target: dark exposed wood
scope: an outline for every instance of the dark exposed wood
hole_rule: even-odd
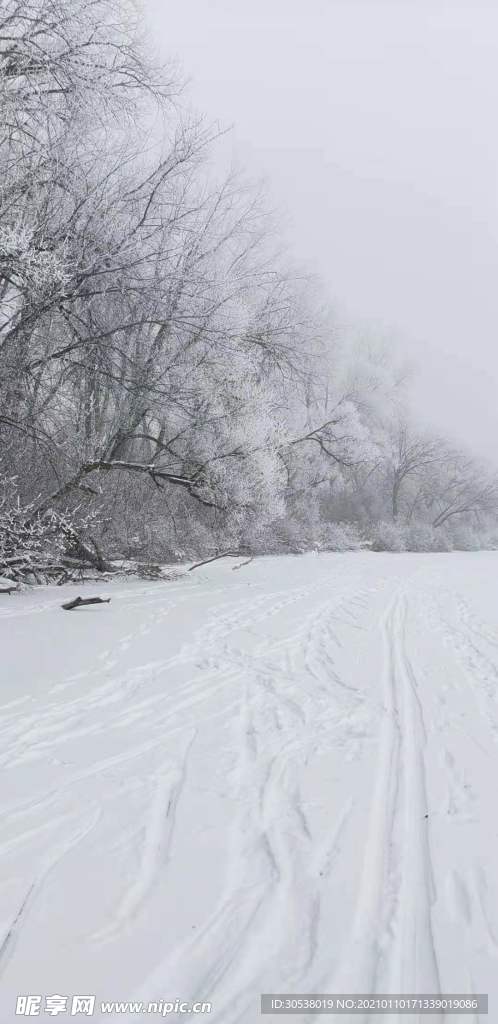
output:
[[[0,588],[0,594],[12,594],[12,593],[17,591],[18,588],[14,586],[10,587],[4,588]]]
[[[64,603],[61,607],[65,610],[72,610],[78,607],[86,605],[98,604],[105,603],[110,603],[111,598],[103,599],[99,597],[87,598],[78,597],[69,602]]]

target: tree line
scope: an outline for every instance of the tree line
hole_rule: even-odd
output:
[[[63,579],[78,563],[108,570],[114,558],[176,560],[209,554],[227,548],[255,553],[360,547],[440,549],[492,544],[498,491],[496,478],[473,458],[421,429],[406,413],[403,382],[392,357],[381,349],[339,336],[310,286],[285,263],[263,196],[234,173],[216,182],[210,157],[218,132],[183,112],[179,79],[175,70],[156,66],[140,38],[132,8],[123,0],[3,0],[0,15],[0,572],[10,578]]]

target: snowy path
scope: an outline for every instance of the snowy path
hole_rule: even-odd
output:
[[[59,609],[68,587],[3,598],[0,606],[2,818],[0,842],[0,1021],[13,1022],[16,994],[97,994],[98,1000],[210,999],[216,1024],[253,1024],[257,1021],[377,1020],[381,1017],[259,1017],[260,992],[490,992],[490,1022],[498,1019],[498,554],[452,555],[329,555],[257,560],[234,573],[233,562],[214,563],[177,582],[116,584],[96,589],[112,595],[112,604],[66,614]],[[454,1016],[447,1020],[477,1022],[478,1016]],[[137,1020],[123,1014],[101,1019]]]

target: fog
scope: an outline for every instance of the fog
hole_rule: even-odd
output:
[[[149,28],[161,57],[177,57],[189,78],[187,97],[194,108],[231,129],[224,156],[256,178],[264,179],[273,206],[277,208],[294,255],[311,271],[319,274],[339,315],[376,333],[389,333],[419,366],[413,398],[430,420],[493,458],[498,424],[496,323],[498,314],[497,253],[498,240],[496,103],[498,88],[498,10],[485,4],[319,0],[255,0],[245,4],[222,0],[144,0]]]

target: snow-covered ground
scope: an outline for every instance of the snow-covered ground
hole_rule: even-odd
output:
[[[216,1024],[256,1024],[262,992],[490,992],[490,1022],[498,1019],[498,554],[402,555],[362,553],[259,559],[235,571],[233,559],[211,564],[175,582],[128,582],[86,587],[45,588],[0,598],[2,818],[0,843],[1,1023],[15,1022],[16,995],[96,993],[99,1000],[210,999]],[[63,612],[60,603],[79,593],[111,595],[111,604]],[[261,1020],[310,1021],[313,1017],[267,1017]]]

